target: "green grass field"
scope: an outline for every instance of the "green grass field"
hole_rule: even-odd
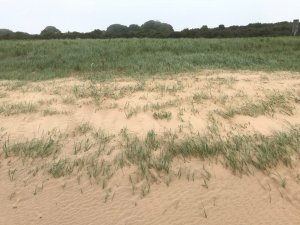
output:
[[[73,76],[77,76],[85,78],[106,79],[123,76],[136,77],[143,77],[155,74],[171,74],[183,72],[191,72],[203,69],[255,70],[274,71],[300,71],[300,38],[283,37],[281,38],[254,38],[232,39],[126,39],[100,40],[58,40],[36,41],[0,41],[0,79],[41,80]]]

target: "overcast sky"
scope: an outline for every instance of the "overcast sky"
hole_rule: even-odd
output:
[[[126,25],[135,24],[141,25],[146,21],[152,19],[171,24],[175,30],[181,30],[185,28],[196,28],[206,24],[210,27],[215,27],[222,23],[226,26],[233,25],[246,25],[250,23],[260,22],[265,23],[271,22],[290,21],[300,17],[300,0],[197,0],[94,0],[0,0],[0,28],[6,28],[16,31],[22,31],[32,33],[40,33],[41,30],[48,25],[52,25],[64,32],[71,31],[87,32],[96,29],[104,30],[111,24],[118,23]]]

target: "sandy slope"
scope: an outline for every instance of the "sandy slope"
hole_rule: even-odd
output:
[[[295,181],[295,175],[300,173],[300,167],[289,170],[281,168],[277,169],[278,173],[287,178],[287,188],[283,188],[279,185],[280,179],[273,175],[269,177],[258,172],[253,176],[246,176],[242,178],[235,176],[220,166],[212,165],[213,177],[208,184],[208,188],[203,187],[203,180],[187,181],[186,177],[179,180],[175,179],[169,187],[164,184],[152,185],[150,193],[142,199],[138,194],[133,195],[130,186],[126,185],[127,176],[120,174],[113,179],[114,189],[106,198],[107,193],[100,186],[90,185],[87,181],[78,185],[75,179],[68,178],[56,180],[39,178],[31,180],[25,187],[22,182],[12,183],[8,180],[6,174],[1,173],[1,197],[0,224],[294,224],[299,224],[300,218],[299,212],[300,204],[300,183]],[[12,200],[8,200],[8,193],[16,189],[16,196]],[[34,195],[35,185],[43,186],[43,190]],[[193,162],[194,166],[200,167],[204,162]],[[191,166],[188,162],[185,166]]]
[[[89,180],[85,172],[55,179],[40,165],[53,161],[51,157],[46,159],[26,160],[16,157],[5,158],[2,152],[0,159],[0,224],[140,224],[265,224],[300,224],[300,172],[299,155],[294,156],[292,169],[282,165],[264,172],[253,169],[251,174],[242,176],[233,174],[229,168],[225,168],[218,159],[203,160],[195,159],[184,160],[178,157],[172,164],[173,175],[157,175],[157,181],[148,187],[146,195],[141,193],[143,181],[137,182],[137,188],[134,192],[128,178],[134,173],[136,168],[132,166],[117,170],[105,186]],[[276,108],[274,115],[239,115],[229,118],[216,115],[222,133],[232,132],[248,133],[259,132],[267,135],[274,131],[286,130],[290,125],[300,125],[300,106],[298,102],[300,86],[300,74],[282,73],[206,71],[198,74],[184,74],[174,78],[146,80],[143,88],[132,91],[126,91],[140,82],[123,80],[98,84],[98,87],[115,87],[111,90],[105,89],[108,93],[96,102],[93,95],[75,93],[74,87],[80,87],[82,91],[91,89],[90,82],[73,79],[19,84],[9,81],[1,81],[0,86],[0,105],[21,102],[30,102],[37,105],[37,110],[29,113],[18,113],[11,115],[0,114],[0,143],[1,148],[9,136],[11,142],[40,137],[45,132],[56,129],[68,135],[58,157],[74,157],[73,143],[88,136],[78,135],[74,130],[84,122],[88,122],[96,129],[100,128],[113,135],[117,135],[125,126],[132,133],[142,138],[151,129],[155,130],[159,135],[166,131],[178,132],[182,136],[191,132],[204,133],[207,128],[208,114],[214,110],[223,110],[230,104],[237,106],[246,96],[256,102],[267,93],[277,91],[287,95],[293,108],[293,116]],[[172,112],[172,118],[168,120],[154,120],[151,104],[163,103],[174,101],[163,109]],[[110,159],[121,150],[116,143],[111,143],[111,152],[105,158]],[[194,95],[203,91],[210,96],[196,103],[192,100]],[[44,109],[56,109],[55,115],[44,115]],[[81,152],[82,156],[96,150],[92,147],[88,152]],[[38,172],[33,175],[36,164],[40,166]],[[12,169],[17,169],[12,177],[8,176]],[[128,117],[134,108],[136,113]],[[180,169],[181,177],[175,175]],[[124,86],[124,95],[119,94]]]

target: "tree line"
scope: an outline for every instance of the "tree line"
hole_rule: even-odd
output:
[[[117,24],[110,25],[105,31],[97,29],[93,31],[85,33],[75,32],[62,32],[54,26],[48,26],[42,30],[40,34],[35,34],[35,35],[23,32],[16,32],[6,29],[0,29],[0,39],[4,40],[33,39],[75,39],[79,38],[86,39],[95,39],[118,38],[222,38],[245,37],[265,37],[288,36],[292,35],[293,22],[265,23],[254,23],[243,26],[232,26],[226,27],[222,24],[215,28],[208,28],[208,26],[202,26],[201,28],[189,29],[185,29],[181,31],[174,31],[172,25],[158,21],[150,20],[140,26],[135,24],[128,26]]]

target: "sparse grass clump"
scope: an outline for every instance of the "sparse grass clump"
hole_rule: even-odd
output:
[[[145,140],[145,143],[148,148],[152,150],[156,150],[159,146],[160,143],[159,142],[157,138],[157,135],[154,130],[152,130],[148,132]]]
[[[43,136],[39,138],[34,138],[30,140],[28,140],[24,142],[17,142],[11,143],[9,139],[5,141],[2,147],[4,154],[6,158],[8,157],[17,156],[23,158],[44,158],[54,154],[58,153],[61,148],[60,139],[61,141],[61,136],[59,133],[53,132],[49,132],[48,134]]]
[[[42,114],[44,115],[42,116],[51,116],[55,115],[60,114],[60,112],[54,109],[46,108],[48,109],[43,110]]]
[[[160,92],[162,96],[165,93],[173,94],[177,92],[182,90],[183,88],[183,87],[182,83],[178,82],[176,83],[178,84],[171,85],[161,84],[157,84],[153,87],[148,88],[149,91],[152,92]]]
[[[210,84],[215,84],[220,86],[221,85],[225,85],[230,88],[231,88],[233,84],[235,84],[238,80],[234,77],[230,76],[232,77],[222,77],[210,78],[209,81]]]
[[[20,103],[14,103],[8,104],[10,103],[4,103],[1,105],[0,106],[0,114],[2,114],[6,116],[9,116],[19,114],[33,113],[38,111],[38,108],[36,104],[26,102],[22,102]]]
[[[98,143],[105,144],[109,143],[114,137],[114,135],[109,134],[103,130],[101,129],[99,129],[93,133],[93,136],[94,138]]]
[[[182,103],[182,99],[176,99],[172,100],[169,100],[165,102],[159,103],[153,103],[148,107],[152,110],[156,110],[157,111],[162,110],[168,108],[177,107]]]
[[[209,95],[207,93],[203,92],[200,92],[193,95],[193,101],[196,103],[202,103],[203,100],[209,99]]]
[[[49,172],[54,178],[58,178],[63,176],[71,174],[73,172],[74,166],[69,160],[65,159],[61,159],[56,162],[54,162],[51,166],[49,170]]]
[[[157,112],[154,112],[153,114],[153,118],[157,120],[162,120],[167,119],[165,120],[170,120],[172,116],[172,113],[167,111],[161,111]]]
[[[116,100],[124,97],[133,93],[144,90],[144,83],[138,83],[134,85],[121,86],[111,85],[102,85],[100,86],[93,83],[89,83],[91,84],[83,85],[74,85],[72,88],[71,92],[75,98],[92,98],[94,101],[99,103],[103,100],[108,99],[112,99]]]
[[[0,92],[0,98],[4,98],[8,96],[9,95],[5,92]]]
[[[75,98],[72,96],[68,96],[70,95],[62,97],[62,102],[65,104],[74,104],[75,102]]]
[[[253,117],[256,117],[260,115],[269,115],[273,116],[276,112],[283,113],[288,115],[292,115],[294,111],[295,107],[292,103],[291,99],[292,99],[289,93],[281,93],[278,91],[274,91],[274,92],[266,94],[265,99],[263,99],[255,101],[247,99],[246,100],[241,106],[234,107],[234,106],[227,107],[227,111],[218,111],[216,112],[224,117],[232,117],[235,115],[245,115]]]
[[[74,142],[74,154],[76,155],[83,150],[83,152],[86,152],[90,150],[94,145],[94,143],[90,140],[92,139],[87,138],[85,139],[80,141]]]
[[[38,101],[38,104],[42,106],[48,106],[52,105],[52,104],[57,102],[57,99],[55,98],[51,98],[53,99],[45,99],[47,100],[42,99]]]
[[[95,89],[96,87],[91,85],[88,89],[88,87],[84,87],[83,85],[79,86],[80,85],[74,85],[72,89],[72,91],[73,95],[77,98],[87,98],[91,96],[92,94],[90,93],[95,93],[92,95],[97,95],[97,91],[95,91]]]
[[[127,119],[128,119],[136,115],[143,110],[141,108],[140,106],[132,107],[128,104],[130,103],[126,103],[124,108],[124,112]]]
[[[197,134],[188,136],[183,139],[178,139],[177,135],[169,135],[162,138],[164,139],[157,139],[155,134],[151,130],[147,135],[144,141],[134,136],[130,135],[125,131],[123,134],[125,151],[122,158],[118,157],[118,161],[126,159],[130,164],[134,164],[138,166],[139,170],[143,176],[151,176],[151,169],[155,169],[167,173],[171,170],[172,162],[175,157],[180,156],[184,158],[200,158],[202,159],[216,157],[222,157],[223,163],[231,169],[235,173],[249,173],[251,166],[261,170],[275,167],[280,162],[284,163],[287,167],[291,165],[291,157],[295,152],[299,154],[300,138],[300,127],[293,127],[287,132],[275,132],[270,136],[266,136],[261,134],[247,135],[232,134],[223,138],[216,132],[205,135],[201,135]],[[160,152],[158,155],[153,153],[157,148]],[[121,164],[126,166],[126,163]]]
[[[153,169],[152,151],[151,146],[149,149],[145,143],[135,136],[130,135],[127,130],[122,130],[123,142],[125,142],[124,144],[124,148],[125,150],[120,159],[124,160],[123,156],[129,163],[137,165],[138,169],[138,172],[140,172],[142,177],[146,177],[147,179],[151,177],[151,173],[150,171],[152,167]],[[125,165],[125,163],[120,163],[118,162],[121,167]]]
[[[79,125],[75,128],[75,132],[77,132],[82,135],[84,135],[93,130],[93,126],[90,124],[92,123],[86,122],[84,123],[83,123]]]
[[[16,180],[15,179],[15,174],[17,170],[18,169],[13,168],[15,169],[10,169],[8,170],[8,174],[10,181]]]
[[[274,108],[279,110],[279,112],[289,115],[293,115],[293,112],[295,108],[293,104],[291,102],[292,96],[290,92],[282,93],[279,92],[279,91],[275,91],[271,93],[269,93],[266,95],[266,99],[264,102],[269,111],[273,113],[275,112]]]
[[[173,156],[176,155],[180,155],[184,157],[197,157],[204,158],[222,155],[224,159],[224,163],[230,167],[235,172],[245,173],[249,171],[249,165],[263,170],[274,167],[281,161],[287,166],[291,165],[291,157],[294,152],[299,152],[298,147],[300,143],[300,127],[292,128],[292,129],[288,132],[277,132],[270,136],[265,136],[261,134],[247,135],[231,135],[224,139],[218,136],[199,136],[201,135],[192,136],[177,144],[172,142],[169,148]]]
[[[103,159],[99,160],[99,159],[93,156],[92,156],[88,158],[85,163],[87,171],[88,176],[91,182],[94,180],[95,182],[99,184],[100,182],[102,183],[102,187],[103,189],[106,187],[107,183],[108,180],[113,176],[114,172],[112,164],[110,162]]]

